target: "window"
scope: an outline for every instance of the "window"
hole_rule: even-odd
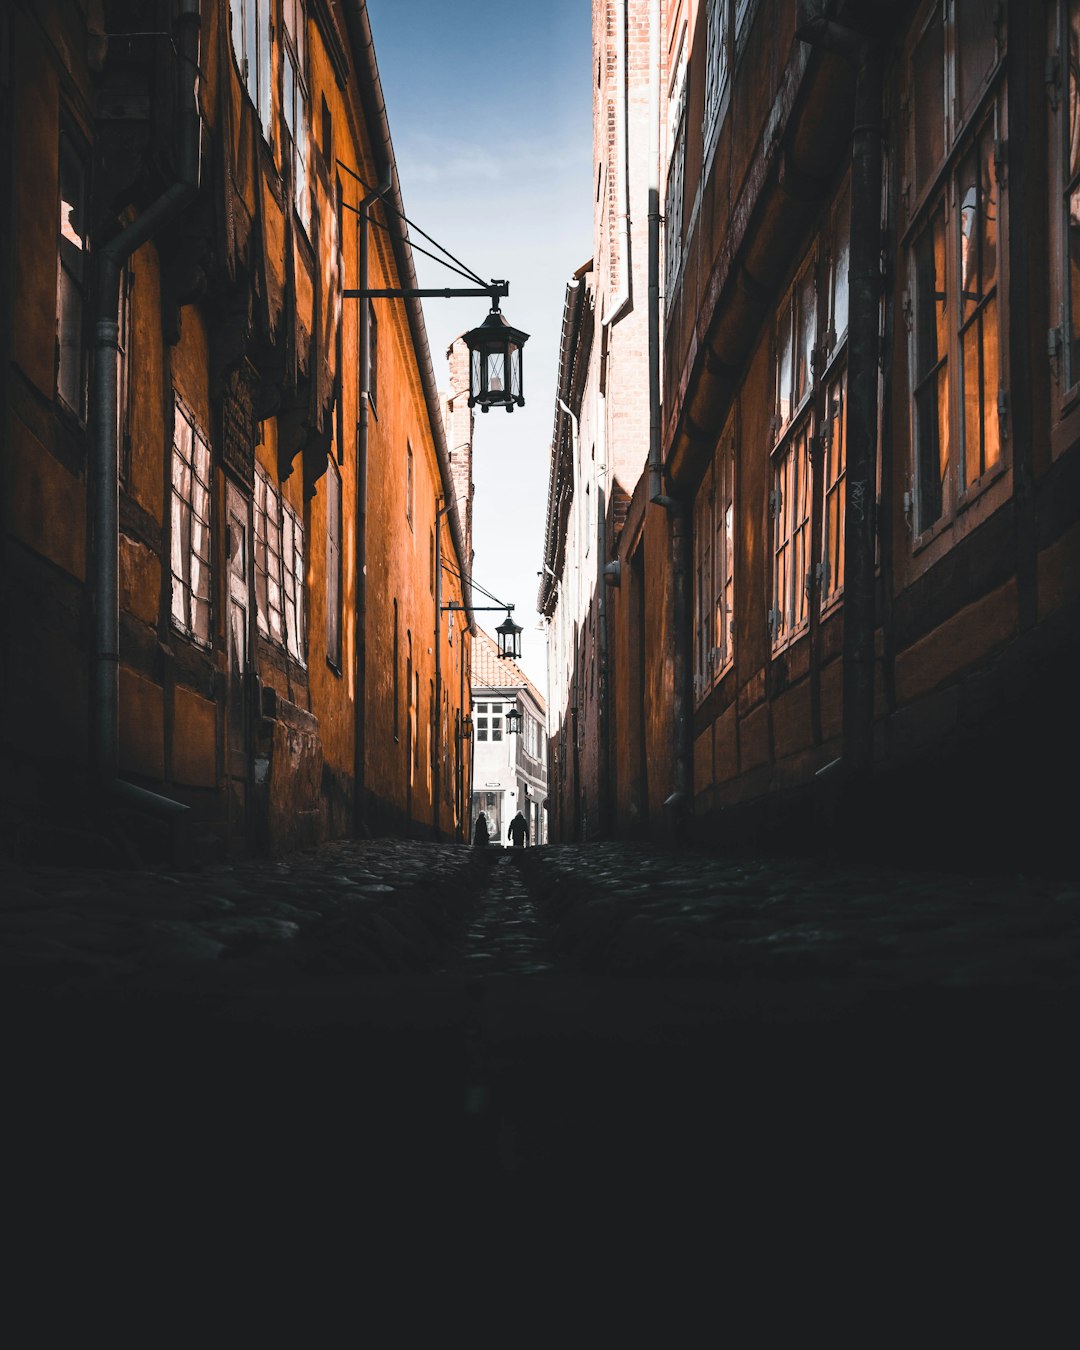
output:
[[[770,512],[773,522],[773,607],[769,615],[773,646],[780,647],[805,627],[808,617],[811,485],[809,451],[812,417],[813,361],[817,320],[817,296],[813,258],[803,268],[784,303],[778,320],[773,463],[773,488],[770,499]]]
[[[1049,68],[1058,74],[1051,93],[1057,110],[1055,155],[1050,174],[1056,201],[1053,205],[1054,267],[1056,311],[1051,322],[1059,325],[1051,330],[1051,351],[1056,354],[1055,373],[1062,396],[1071,397],[1080,385],[1080,0],[1059,0],[1056,31],[1053,38],[1056,48]]]
[[[286,133],[285,150],[291,164],[294,203],[297,214],[306,229],[310,229],[310,200],[307,158],[309,141],[308,110],[305,69],[306,63],[306,17],[303,0],[283,0],[283,71],[282,104]]]
[[[400,738],[400,656],[399,613],[398,602],[396,597],[393,601],[393,667],[392,672],[393,688],[392,692],[393,706],[392,722],[393,728],[393,736],[396,743]]]
[[[378,324],[373,301],[368,300],[368,348],[369,352],[368,383],[368,398],[372,408],[377,407],[378,373]]]
[[[331,462],[328,467],[327,478],[326,591],[326,658],[336,671],[341,669],[342,645],[342,480],[336,465]],[[395,619],[395,666],[397,636]]]
[[[117,441],[120,479],[125,484],[129,483],[131,466],[130,409],[130,345],[133,272],[128,265],[121,270],[118,306],[118,356],[116,376],[117,390]]]
[[[480,703],[475,706],[476,718],[476,735],[478,741],[501,741],[503,737],[503,704],[497,703]]]
[[[407,519],[411,528],[413,523],[414,493],[414,457],[411,442],[407,442],[406,487],[406,493],[405,506]]]
[[[175,626],[202,646],[211,646],[211,554],[210,509],[211,459],[209,445],[189,412],[177,397],[175,402],[171,502],[171,615]]]
[[[272,60],[271,26],[272,18],[272,0],[231,0],[231,35],[233,51],[246,87],[257,110],[264,136],[269,140],[272,134],[271,78]]]
[[[730,666],[733,656],[734,527],[734,435],[730,425],[720,438],[714,457],[698,491],[695,506],[694,553],[694,686],[696,698],[701,699]]]
[[[707,0],[705,99],[703,123],[703,157],[707,159],[714,143],[718,129],[725,117],[732,71],[745,34],[752,0]]]
[[[88,177],[86,148],[68,119],[62,116],[60,133],[58,178],[59,212],[57,245],[58,263],[57,292],[56,393],[61,402],[82,420],[86,412],[86,370],[85,311],[89,283],[88,250]]]
[[[850,252],[850,184],[846,183],[830,214],[826,245],[825,263],[826,281],[825,292],[827,312],[822,316],[823,338],[822,342],[824,395],[822,428],[820,435],[823,473],[822,534],[821,558],[819,563],[820,603],[824,610],[842,596],[844,576],[844,531],[846,464],[846,377]]]
[[[437,569],[436,554],[436,539],[435,530],[433,527],[429,533],[429,585],[432,598],[436,593],[436,573]]]
[[[819,246],[801,268],[778,316],[773,448],[773,488],[770,499],[773,559],[770,628],[774,651],[808,628],[813,603],[823,611],[837,603],[843,593],[846,460],[846,386],[850,245],[850,185],[846,180],[826,215]],[[814,566],[814,521],[821,523],[820,553]]]
[[[950,520],[968,493],[980,487],[1002,463],[1004,430],[1001,419],[1005,398],[1000,346],[1002,327],[998,266],[1001,238],[999,181],[1002,162],[1004,99],[997,93],[984,99],[1002,52],[993,7],[970,0],[946,0],[933,6],[917,35],[912,49],[909,169],[914,190],[914,211],[909,231],[910,392],[913,429],[912,501],[916,537]]]
[[[665,197],[665,288],[669,292],[673,289],[680,270],[682,259],[684,179],[686,139],[686,95],[687,69],[684,30],[674,68],[674,74],[668,97],[668,167]]]
[[[255,531],[255,570],[258,631],[276,645],[283,647],[298,663],[305,663],[303,526],[292,507],[286,502],[261,468],[256,468],[254,513]]]

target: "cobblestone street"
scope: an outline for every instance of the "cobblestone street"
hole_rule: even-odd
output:
[[[180,1209],[207,1184],[226,1188],[251,1215],[304,1208],[331,1193],[342,1206],[451,1188],[463,1204],[530,1205],[555,1190],[640,1204],[646,1195],[722,1195],[751,1235],[777,1207],[878,1226],[884,1212],[896,1241],[945,1183],[965,1225],[1042,1195],[1057,1136],[1074,1128],[1070,1099],[1080,987],[1080,889],[1073,878],[953,875],[806,860],[726,859],[624,844],[511,851],[376,841],[337,843],[278,862],[256,861],[190,873],[28,867],[6,870],[0,924],[9,1131],[21,1156],[49,1162],[22,1175],[35,1198],[116,1183],[117,1168],[150,1179],[145,1202]]]

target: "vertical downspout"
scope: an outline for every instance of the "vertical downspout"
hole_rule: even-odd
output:
[[[368,834],[365,805],[366,733],[366,612],[367,602],[366,571],[369,413],[370,409],[370,349],[369,300],[362,294],[359,300],[359,370],[360,388],[357,431],[356,475],[356,528],[355,577],[356,612],[354,643],[354,829],[356,834]],[[378,186],[361,200],[358,216],[359,246],[357,290],[364,291],[368,285],[369,242],[369,220],[371,206],[391,187],[391,172],[388,165],[384,170]]]
[[[178,65],[179,177],[163,194],[98,252],[89,448],[91,458],[94,547],[93,601],[94,605],[93,664],[91,674],[91,769],[96,786],[110,795],[120,795],[159,814],[176,815],[188,810],[181,804],[119,779],[119,460],[117,426],[117,376],[119,357],[118,311],[122,268],[133,254],[196,199],[200,188],[201,130],[199,95],[201,17],[199,0],[177,0],[174,30]]]
[[[881,281],[882,55],[878,44],[864,43],[859,54],[852,153],[851,226],[846,469],[843,682],[842,728],[844,780],[852,801],[866,802],[865,792],[873,770],[875,587],[874,506],[878,411],[879,308]]]

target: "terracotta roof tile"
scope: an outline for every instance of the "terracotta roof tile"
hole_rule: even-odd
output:
[[[472,689],[477,690],[526,688],[530,693],[542,712],[546,713],[546,701],[514,660],[500,656],[497,641],[478,626],[472,649]]]

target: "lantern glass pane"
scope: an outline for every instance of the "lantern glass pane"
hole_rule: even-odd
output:
[[[481,380],[483,363],[481,353],[474,349],[471,354],[470,393],[474,399],[481,391],[482,385]]]
[[[512,397],[519,398],[522,392],[521,381],[521,352],[519,347],[511,345],[510,354],[510,390]]]
[[[487,354],[487,376],[486,389],[493,393],[502,393],[504,389],[504,354],[500,351]]]

